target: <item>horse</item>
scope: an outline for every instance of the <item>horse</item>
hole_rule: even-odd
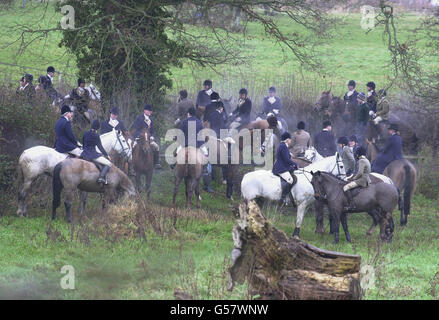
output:
[[[366,212],[373,217],[374,221],[378,220],[380,224],[380,236],[381,240],[391,242],[393,236],[394,226],[392,214],[398,203],[398,191],[394,185],[382,182],[371,184],[366,188],[358,188],[358,194],[353,198],[356,208],[353,212]],[[347,201],[342,187],[349,183],[336,177],[329,173],[317,171],[318,172],[311,172],[312,176],[311,183],[315,191],[315,199],[323,201],[327,203],[334,225],[334,244],[339,243],[339,225],[341,220],[347,241],[351,243],[351,237],[348,230],[347,219],[347,213],[343,209],[344,205]]]
[[[320,171],[333,173],[339,176],[345,177],[346,175],[342,160],[340,155],[337,152],[335,156],[328,157],[313,163],[304,168],[293,171],[297,178],[297,183],[291,188],[291,193],[297,205],[297,210],[296,225],[293,236],[298,238],[305,211],[309,204],[314,203],[314,190],[311,184],[312,175],[310,171]],[[281,184],[280,177],[273,174],[271,170],[258,170],[245,174],[241,183],[241,192],[246,202],[254,199],[267,198],[271,200],[279,200],[281,196]]]
[[[400,222],[401,226],[407,225],[407,218],[410,213],[411,199],[412,198],[416,187],[417,177],[417,171],[414,165],[408,159],[403,159],[401,160],[393,160],[384,170],[383,174],[391,179],[398,189],[403,195],[403,200],[399,202],[399,208],[401,212]],[[379,153],[378,148],[374,143],[366,139],[367,148],[367,152],[366,156],[372,164],[374,162]]]
[[[136,182],[136,188],[138,192],[141,192],[141,176],[145,174],[145,189],[148,200],[150,196],[152,176],[153,174],[154,164],[153,151],[150,145],[150,139],[151,135],[148,128],[144,128],[141,132],[138,138],[135,146],[133,146],[133,168],[136,174],[135,178]]]
[[[27,209],[26,200],[27,194],[32,184],[37,178],[43,174],[51,176],[56,165],[67,158],[67,154],[57,152],[55,149],[45,146],[36,146],[23,151],[19,158],[18,165],[18,207],[17,214],[20,216],[27,216]],[[100,136],[103,147],[109,153],[113,150],[120,154],[124,154],[129,158],[133,157],[129,143],[121,132],[114,130]]]
[[[76,188],[82,191],[80,196],[81,200],[80,212],[83,217],[85,213],[85,206],[88,192],[104,193],[104,203],[108,202],[115,202],[116,191],[121,191],[131,197],[136,195],[135,187],[127,175],[113,165],[107,174],[108,185],[103,186],[97,183],[100,172],[94,163],[84,160],[76,158],[69,158],[57,164],[54,169],[52,182],[53,186],[52,220],[56,219],[56,209],[60,206],[61,192],[63,188],[66,190],[66,199],[65,204],[67,219],[70,224],[72,220],[71,211],[71,206]]]
[[[175,183],[173,197],[172,207],[175,208],[175,202],[178,191],[178,188],[184,177],[186,188],[186,192],[187,208],[190,209],[192,197],[195,191],[195,193],[197,200],[197,208],[200,208],[200,190],[199,185],[203,170],[203,165],[207,164],[205,157],[199,149],[194,147],[189,146],[179,150],[176,157],[175,176]]]
[[[346,103],[341,97],[337,97],[332,94],[331,89],[327,91],[323,91],[320,97],[317,101],[315,105],[315,109],[318,113],[322,114],[322,118],[326,120],[331,120],[334,129],[333,130],[334,135],[343,136],[348,136],[353,130],[355,126],[356,111],[355,106]]]

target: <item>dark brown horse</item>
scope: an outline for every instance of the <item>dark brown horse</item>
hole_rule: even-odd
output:
[[[84,215],[87,192],[95,192],[104,194],[104,200],[103,205],[108,202],[114,202],[119,190],[129,196],[135,196],[136,194],[134,186],[128,176],[115,166],[113,165],[107,174],[108,185],[103,186],[97,183],[100,172],[95,164],[78,158],[69,158],[55,165],[53,180],[53,196],[52,219],[56,219],[56,209],[60,206],[61,192],[63,188],[66,190],[66,198],[65,205],[68,222],[71,222],[71,206],[76,189],[81,190],[81,201],[80,214]]]
[[[186,192],[187,208],[191,209],[191,201],[194,193],[194,191],[197,199],[197,207],[200,208],[200,190],[199,185],[203,170],[203,165],[207,164],[207,160],[200,150],[194,147],[190,147],[183,148],[177,153],[175,171],[175,182],[172,206],[175,208],[175,202],[179,186],[182,180],[184,179],[186,187]]]
[[[410,213],[411,199],[415,191],[417,179],[417,171],[413,164],[408,159],[404,159],[400,160],[393,160],[385,169],[383,174],[392,179],[395,185],[402,194],[404,200],[399,202],[399,207],[401,212],[400,225],[407,225],[407,217]],[[372,164],[374,162],[379,153],[377,146],[366,139],[367,147],[367,157]]]
[[[150,140],[151,136],[148,128],[144,128],[141,132],[138,138],[137,138],[135,146],[133,146],[133,168],[136,174],[135,181],[136,179],[136,186],[137,192],[141,192],[142,187],[141,180],[142,175],[145,175],[145,189],[148,200],[150,196],[152,178],[154,166],[153,151],[150,145]]]
[[[349,136],[353,131],[356,121],[356,112],[355,105],[348,104],[342,99],[344,98],[334,96],[331,92],[331,90],[323,91],[320,97],[317,101],[315,105],[315,109],[321,116],[322,120],[329,120],[332,122],[334,135],[339,136]]]
[[[357,210],[352,212],[366,212],[371,215],[375,223],[376,221],[380,223],[380,236],[381,240],[391,242],[393,236],[394,226],[392,213],[398,204],[398,200],[399,196],[398,191],[394,185],[383,182],[370,184],[367,188],[356,188],[357,193],[353,199]],[[328,206],[330,214],[332,218],[332,225],[334,229],[334,243],[338,243],[339,239],[339,225],[341,220],[347,241],[350,242],[351,238],[348,230],[347,219],[347,213],[343,209],[347,202],[346,196],[343,191],[343,187],[347,182],[338,178],[331,174],[318,171],[316,173],[312,173],[313,177],[311,181],[315,194],[315,198],[319,201],[325,202]]]

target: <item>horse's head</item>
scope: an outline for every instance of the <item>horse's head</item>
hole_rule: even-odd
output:
[[[316,159],[317,153],[316,149],[315,148],[311,146],[306,151],[305,149],[304,158],[307,160],[312,162]]]
[[[132,140],[131,134],[128,131],[124,132],[118,130],[116,133],[117,142],[115,148],[118,153],[125,155],[128,159],[132,160],[132,149],[131,147],[133,138]]]
[[[346,173],[343,162],[342,156],[337,152],[334,157],[335,157],[335,164],[331,170],[330,173],[340,178],[344,178],[346,177]]]
[[[89,92],[91,100],[95,100],[100,101],[101,99],[101,94],[95,87],[91,82],[90,85],[84,88]]]
[[[143,152],[147,154],[148,153],[151,151],[151,147],[150,142],[151,136],[150,132],[148,128],[144,128],[141,132],[138,138],[137,142],[139,146],[143,151]]]
[[[267,120],[268,124],[270,129],[273,129],[277,127],[278,125],[278,120],[276,116],[272,113],[269,113],[266,120]]]
[[[327,199],[327,196],[326,191],[324,187],[324,177],[319,170],[315,172],[311,171],[312,178],[311,181],[314,191],[314,196],[316,200],[320,200],[323,201]]]

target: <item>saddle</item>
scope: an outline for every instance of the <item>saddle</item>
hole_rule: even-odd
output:
[[[91,159],[89,159],[85,157],[81,156],[80,159],[93,163],[99,171],[100,172],[101,172],[104,166],[103,165],[96,162]]]
[[[371,185],[377,184],[382,182],[384,181],[372,175],[369,175],[370,179],[371,179],[371,183],[367,186],[365,187],[359,186],[353,189],[348,190],[351,192],[352,196],[353,197],[357,196],[360,192],[366,189]]]

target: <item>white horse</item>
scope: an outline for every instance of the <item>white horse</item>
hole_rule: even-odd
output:
[[[99,102],[101,101],[101,94],[91,82],[90,85],[85,87],[86,90],[89,91],[90,97],[93,100],[95,100]]]
[[[331,173],[339,177],[346,178],[344,166],[341,157],[337,152],[336,155],[322,159],[294,172],[297,177],[297,182],[290,191],[297,205],[297,212],[296,225],[293,236],[298,237],[305,212],[308,205],[314,202],[314,190],[311,182],[312,176],[311,172],[321,171]],[[265,170],[258,170],[245,174],[241,183],[241,193],[246,201],[252,200],[258,198],[264,198],[272,200],[279,200],[281,196],[281,184],[280,177],[274,175],[271,171]]]
[[[27,216],[27,211],[26,196],[32,184],[40,175],[45,174],[52,176],[55,166],[60,162],[67,158],[67,154],[57,152],[55,149],[45,146],[37,146],[24,150],[20,157],[18,162],[19,166],[18,171],[19,181],[18,204],[17,214],[20,216]],[[122,133],[113,129],[112,131],[100,136],[102,144],[107,153],[114,151],[127,157],[131,162],[132,156],[131,141],[126,139]]]

